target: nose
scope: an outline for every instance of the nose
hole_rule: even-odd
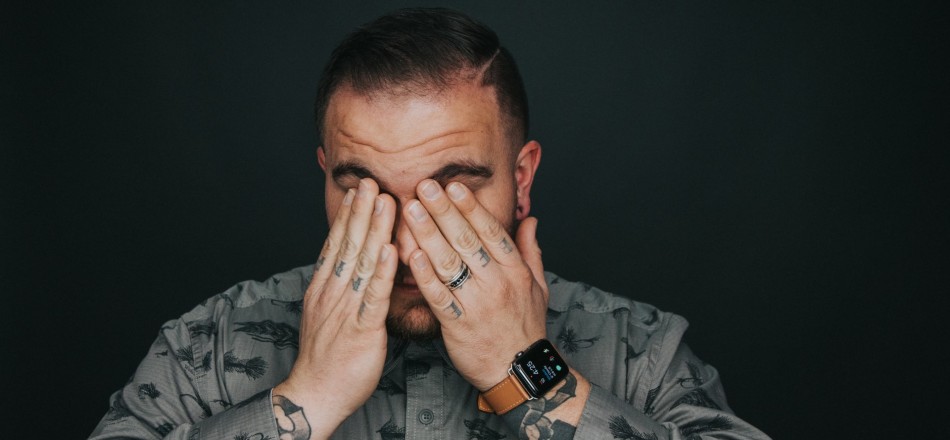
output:
[[[395,220],[393,239],[392,243],[396,246],[398,255],[401,262],[404,266],[409,266],[409,258],[412,252],[418,249],[418,245],[411,233],[407,223],[404,219],[401,213],[401,208],[397,212]]]

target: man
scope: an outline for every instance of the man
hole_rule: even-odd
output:
[[[523,86],[513,60],[491,30],[458,13],[440,9],[412,9],[386,15],[353,33],[335,50],[321,80],[315,108],[321,143],[316,156],[326,175],[326,206],[331,229],[315,265],[280,274],[265,282],[243,282],[166,325],[129,384],[111,397],[111,407],[91,438],[225,438],[229,439],[418,438],[612,438],[640,439],[713,437],[768,438],[730,413],[715,369],[696,358],[679,340],[687,325],[680,317],[545,272],[535,234],[537,219],[529,217],[531,185],[542,154],[539,143],[527,140],[527,106]]]

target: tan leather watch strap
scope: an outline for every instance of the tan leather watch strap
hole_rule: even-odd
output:
[[[509,376],[504,380],[478,396],[478,410],[489,413],[493,412],[500,415],[506,413],[531,398],[515,376],[509,372]]]

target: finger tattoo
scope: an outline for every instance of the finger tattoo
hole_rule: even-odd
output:
[[[341,277],[341,274],[345,265],[345,262],[341,261],[336,267],[334,272],[337,277]]]
[[[512,252],[513,251],[513,247],[512,246],[507,239],[508,238],[502,238],[500,244],[504,253],[508,254]]]
[[[485,267],[491,260],[490,256],[484,248],[485,247],[480,247],[477,253],[479,256],[479,258],[482,262],[482,267]]]
[[[352,288],[354,291],[358,291],[361,284],[363,280],[363,278],[358,276],[352,282]]]
[[[321,255],[318,259],[315,266],[315,270],[319,270],[325,262],[325,257]]]
[[[462,314],[461,310],[458,306],[455,301],[451,301],[453,302],[447,307],[443,310],[451,310],[451,311],[455,316],[455,318],[459,318]]]

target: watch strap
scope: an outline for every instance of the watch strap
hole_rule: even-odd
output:
[[[479,410],[488,413],[504,414],[531,398],[518,379],[509,371],[509,375],[506,379],[484,392],[479,394],[477,401]]]

